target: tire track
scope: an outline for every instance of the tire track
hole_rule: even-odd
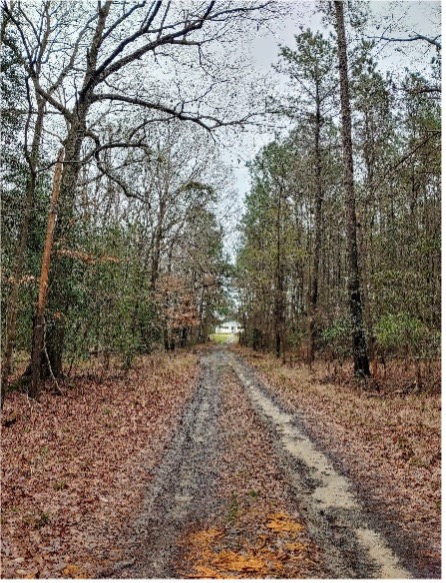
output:
[[[219,407],[218,382],[219,370],[217,357],[207,355],[202,358],[202,374],[193,398],[184,414],[176,435],[150,487],[139,517],[134,527],[134,533],[128,554],[135,562],[130,569],[122,570],[116,576],[128,578],[176,578],[175,563],[179,551],[178,546],[179,535],[186,523],[198,515],[211,513],[214,502],[212,485],[216,477],[216,470],[213,458],[218,448],[217,424]]]
[[[277,439],[277,450],[291,476],[310,531],[336,572],[335,577],[352,578],[381,578],[402,579],[411,578],[411,574],[401,563],[381,534],[369,526],[369,522],[360,502],[354,493],[354,489],[347,479],[336,471],[329,459],[319,450],[299,427],[296,418],[282,410],[267,394],[249,367],[231,353],[226,352],[224,358],[238,376],[253,406],[273,432]]]
[[[411,573],[400,562],[383,536],[371,527],[365,512],[349,481],[336,471],[329,459],[321,452],[300,428],[297,419],[282,409],[266,392],[250,368],[226,349],[219,348],[202,355],[202,372],[195,394],[186,409],[176,433],[150,485],[140,514],[134,526],[125,562],[113,576],[123,578],[177,578],[183,573],[186,532],[216,533],[218,528],[223,533],[220,548],[213,551],[214,567],[224,555],[252,569],[264,555],[252,554],[248,547],[233,548],[234,543],[258,536],[248,518],[229,527],[223,516],[228,514],[226,494],[218,489],[223,483],[227,492],[233,485],[243,489],[244,484],[231,477],[232,469],[244,476],[248,468],[258,467],[231,443],[231,435],[239,434],[234,428],[242,425],[248,410],[258,421],[254,425],[264,436],[263,443],[272,443],[268,459],[279,471],[275,478],[285,506],[289,504],[302,519],[306,535],[320,551],[314,573],[328,572],[331,578],[382,578],[403,579],[411,577]],[[239,400],[243,396],[245,405],[235,406],[231,423],[223,421],[228,409],[228,373],[231,369]],[[233,467],[222,461],[233,455]],[[251,449],[259,442],[254,437]],[[265,490],[266,500],[272,497]]]

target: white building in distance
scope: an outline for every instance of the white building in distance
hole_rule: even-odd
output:
[[[234,321],[226,321],[228,322],[223,322],[223,323],[216,326],[215,333],[220,334],[237,334],[242,331],[242,328],[238,322]]]

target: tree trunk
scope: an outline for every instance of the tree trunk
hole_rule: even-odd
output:
[[[161,200],[157,223],[154,236],[153,245],[151,267],[151,288],[154,292],[156,289],[156,285],[159,275],[159,271],[161,255],[161,247],[163,236],[163,225],[165,213],[165,204],[164,200]]]
[[[315,174],[316,192],[314,218],[314,242],[313,265],[310,288],[309,323],[309,353],[308,355],[310,366],[314,360],[315,350],[315,321],[318,301],[319,271],[322,231],[322,204],[323,200],[322,177],[322,165],[320,145],[321,121],[319,90],[318,85],[316,87],[315,152]]]
[[[19,291],[20,281],[22,277],[31,218],[34,202],[34,198],[36,186],[37,170],[41,137],[43,128],[44,101],[38,97],[38,108],[30,156],[28,161],[30,168],[30,174],[27,191],[21,235],[19,246],[17,252],[17,257],[9,305],[6,327],[6,331],[5,346],[1,378],[1,406],[3,407],[4,398],[7,390],[8,377],[11,371],[12,355],[15,341]]]
[[[48,282],[52,245],[53,245],[54,233],[61,182],[61,178],[63,165],[64,149],[62,147],[59,152],[54,176],[48,220],[45,244],[44,248],[40,278],[38,299],[35,317],[31,363],[32,369],[30,395],[33,398],[38,399],[40,392],[42,366],[42,355],[45,349],[44,340],[45,342],[44,317],[47,298]]]
[[[349,299],[352,327],[352,337],[354,364],[354,371],[356,375],[370,376],[369,364],[363,322],[362,306],[360,290],[360,280],[358,262],[357,235],[353,165],[352,140],[350,101],[349,94],[348,67],[344,21],[344,3],[339,0],[335,0],[336,22],[340,83],[343,144],[344,184],[346,212],[347,256],[348,270],[348,283]]]
[[[75,193],[80,167],[80,152],[85,133],[85,118],[88,107],[78,111],[78,119],[73,122],[66,140],[65,159],[60,186],[60,210],[55,237],[58,239],[63,236],[68,246],[70,245],[70,237],[73,220]],[[61,316],[53,321],[47,339],[48,353],[53,374],[57,378],[63,373],[61,368],[64,349],[64,344],[66,321],[64,315],[72,302],[72,293],[70,287],[71,267],[72,259],[68,257],[57,258],[52,271],[52,291],[49,301],[52,312],[61,314]]]
[[[284,299],[283,300],[284,288],[284,274],[282,252],[282,194],[281,187],[279,187],[278,200],[276,234],[277,238],[276,245],[276,251],[277,255],[276,260],[276,283],[274,313],[274,337],[276,358],[280,358],[283,350]]]

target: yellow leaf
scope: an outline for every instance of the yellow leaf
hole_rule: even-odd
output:
[[[69,564],[63,569],[63,573],[66,577],[70,578],[79,579],[83,579],[87,578],[87,577],[86,573],[82,570],[82,568],[74,564]]]
[[[195,572],[189,576],[192,578],[199,578],[214,579],[221,578],[221,576],[219,572],[211,568],[204,566],[199,565],[195,567]]]
[[[189,536],[189,540],[191,545],[207,546],[222,535],[222,531],[216,528],[208,528],[210,529],[200,531],[193,533]]]
[[[221,551],[214,562],[218,567],[230,571],[235,571],[239,572],[242,571],[257,572],[263,570],[265,566],[264,562],[260,559],[243,555],[230,551]]]
[[[286,546],[287,549],[294,552],[305,550],[307,547],[307,545],[302,543],[287,543]]]
[[[271,520],[267,523],[267,527],[277,532],[299,532],[305,529],[301,524],[294,520],[287,514],[283,512],[280,512],[267,517]]]

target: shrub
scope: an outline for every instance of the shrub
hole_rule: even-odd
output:
[[[420,320],[407,313],[402,312],[397,314],[386,314],[379,319],[374,328],[374,333],[377,345],[379,349],[387,353],[403,356],[424,354],[431,341],[429,330]]]
[[[331,354],[332,358],[342,360],[351,355],[351,330],[350,321],[346,316],[335,320],[328,326],[323,329],[321,333],[322,348]]]

